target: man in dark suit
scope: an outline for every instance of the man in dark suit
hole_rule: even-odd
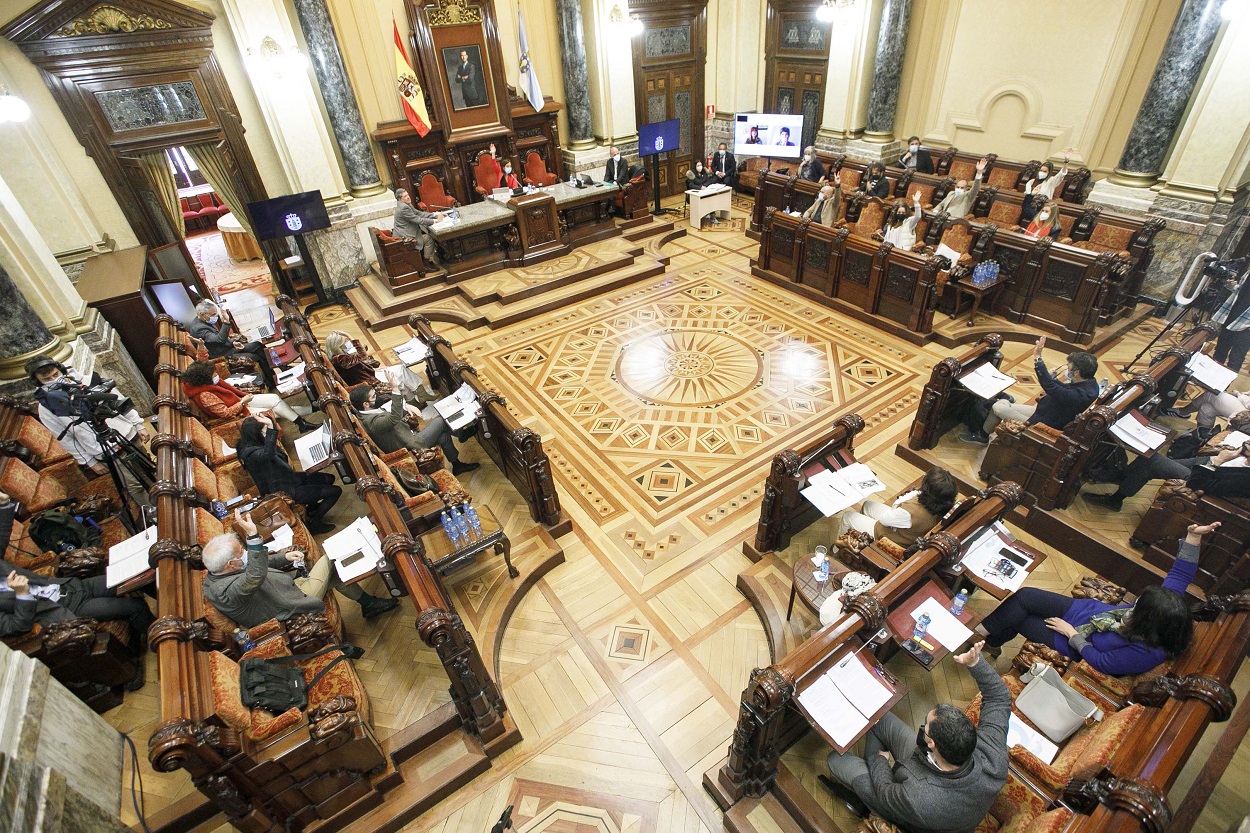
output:
[[[933,161],[928,151],[921,148],[920,139],[916,135],[908,138],[908,148],[899,159],[899,165],[904,168],[911,168],[919,173],[932,174],[936,171]]]
[[[466,107],[472,107],[486,104],[485,88],[479,67],[469,60],[469,56],[467,50],[460,50],[460,63],[456,72],[456,79],[460,84],[463,99]]]
[[[392,393],[389,407],[379,407],[376,390],[368,384],[354,387],[349,392],[349,398],[361,423],[369,435],[384,453],[390,453],[405,448],[416,450],[426,449],[436,444],[442,449],[446,460],[452,465],[452,474],[459,475],[476,470],[480,464],[461,462],[450,428],[440,415],[432,419],[420,430],[414,431],[404,419],[404,404],[400,392]]]
[[[131,646],[136,646],[154,619],[144,599],[126,596],[118,597],[113,589],[107,588],[104,575],[85,578],[49,578],[19,567],[9,561],[0,559],[0,609],[0,637],[18,635],[28,632],[35,624],[46,625],[79,617],[86,617],[98,620],[127,620],[132,632]],[[0,539],[7,547],[17,506],[7,494],[0,493]]]
[[[723,142],[719,144],[717,152],[713,155],[710,168],[715,178],[715,182],[732,186],[736,184],[737,176],[735,155],[728,151],[726,143]]]
[[[276,383],[273,369],[265,356],[264,346],[259,342],[249,342],[240,334],[231,332],[230,325],[221,319],[219,307],[213,301],[206,299],[199,302],[195,309],[196,317],[189,322],[188,331],[191,336],[203,342],[211,359],[223,356],[242,356],[255,361],[267,388],[273,389]]]
[[[608,150],[610,154],[606,166],[603,181],[615,183],[623,187],[628,181],[628,165],[625,159],[617,147],[613,146]]]

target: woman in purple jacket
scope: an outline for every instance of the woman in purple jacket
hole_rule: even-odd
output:
[[[1184,593],[1196,572],[1202,536],[1220,526],[1219,521],[1205,526],[1189,525],[1186,538],[1180,543],[1177,558],[1162,585],[1145,588],[1134,605],[1115,606],[1090,599],[1077,599],[1044,590],[1022,587],[981,622],[987,633],[987,649],[997,649],[1021,633],[1030,641],[1051,645],[1066,657],[1083,659],[1099,671],[1113,676],[1141,674],[1182,653],[1192,639],[1192,622]]]

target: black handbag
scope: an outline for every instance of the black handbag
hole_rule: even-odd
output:
[[[307,705],[307,690],[311,688],[338,663],[346,659],[355,659],[363,655],[364,649],[345,643],[328,647],[311,654],[302,654],[273,658],[245,658],[240,663],[240,695],[243,705],[250,709],[260,708],[275,714],[280,714],[292,708],[306,709]],[[335,651],[342,652],[321,669],[306,686],[302,669],[292,664],[326,654]]]

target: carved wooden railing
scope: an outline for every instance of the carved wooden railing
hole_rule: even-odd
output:
[[[961,421],[965,408],[973,395],[957,383],[960,378],[987,363],[997,367],[1001,361],[1002,335],[990,334],[981,338],[961,356],[944,358],[933,367],[930,379],[923,389],[917,412],[912,425],[907,443],[909,448],[916,450],[932,449],[944,434]]]
[[[482,407],[483,416],[479,423],[478,441],[499,469],[526,499],[533,519],[559,534],[565,531],[568,520],[562,511],[552,475],[550,463],[538,433],[522,425],[507,409],[505,398],[482,384],[473,365],[458,358],[449,342],[434,332],[427,317],[416,314],[409,316],[409,325],[430,348],[427,370],[431,382],[445,394],[451,394],[464,383],[474,390]]]
[[[843,615],[818,631],[771,667],[754,669],[742,697],[737,725],[729,749],[728,760],[716,776],[715,792],[731,804],[745,797],[761,797],[771,789],[778,775],[780,758],[785,749],[810,728],[793,703],[801,683],[819,664],[856,635],[870,641],[884,626],[888,609],[925,580],[930,571],[944,565],[950,567],[957,563],[963,546],[988,525],[1016,505],[1020,491],[1014,483],[1001,483],[972,499],[972,503],[946,528],[917,540],[916,552],[884,577],[874,588],[848,601]]]
[[[1186,362],[1214,335],[1215,327],[1204,323],[1186,334],[1181,344],[1166,350],[1146,370],[1107,390],[1059,434],[1044,426],[1030,425],[1018,431],[1002,425],[992,439],[981,466],[980,477],[987,482],[1010,480],[1022,484],[1029,501],[1046,510],[1068,507],[1080,490],[1084,474],[1110,450],[1109,426],[1132,409],[1139,409],[1147,418],[1170,405],[1189,377]]]
[[[820,511],[799,494],[807,485],[808,477],[822,467],[821,461],[836,454],[853,455],[854,436],[865,427],[863,419],[855,414],[847,414],[837,419],[828,435],[800,452],[786,450],[775,455],[765,485],[754,544],[757,553],[783,550],[789,546],[791,537],[821,516]]]

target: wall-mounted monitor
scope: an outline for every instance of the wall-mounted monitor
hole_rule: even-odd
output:
[[[747,114],[737,114],[735,120],[734,153],[740,156],[765,156],[797,159],[801,156],[804,116],[799,115],[765,114],[751,113]]]
[[[258,241],[269,240],[331,227],[331,223],[320,190],[284,196],[247,204],[248,211],[252,218],[253,230]]]
[[[643,125],[638,128],[639,136],[639,156],[644,157],[663,152],[675,152],[679,150],[680,138],[680,122],[677,118],[664,121]]]

